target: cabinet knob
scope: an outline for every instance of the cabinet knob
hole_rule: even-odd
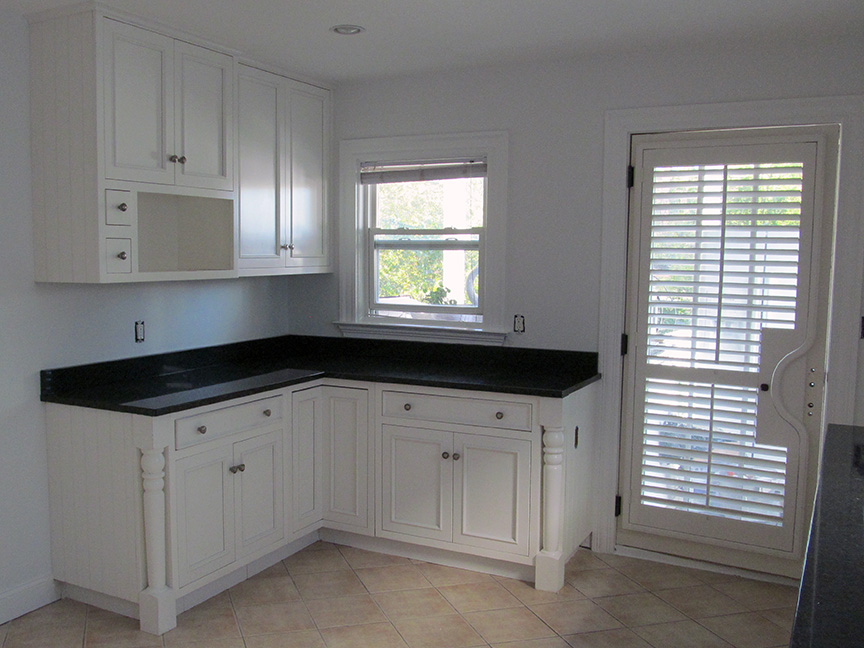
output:
[[[186,156],[184,155],[185,156],[181,156],[176,160],[181,164],[185,164],[187,160]]]
[[[296,247],[292,244],[284,244],[279,247],[284,250],[289,250],[293,251],[295,248]]]
[[[177,163],[179,159],[180,158],[176,155],[170,155],[168,158],[169,161],[173,163]]]
[[[239,470],[239,472],[244,472],[246,467],[245,468],[245,464],[238,464],[240,465],[232,466],[228,469],[232,474],[236,474]]]
[[[504,418],[504,413],[500,411],[497,411],[495,415],[496,419],[500,420]]]
[[[124,212],[126,212],[128,209],[129,208],[127,203],[124,202],[119,205],[118,206],[119,211]]]
[[[245,463],[242,463],[238,466],[237,467],[240,472],[244,472],[246,468]]]
[[[450,457],[449,453],[445,451],[445,452],[442,453],[442,458],[446,460],[447,459]]]
[[[454,461],[458,461],[460,459],[461,455],[458,453],[454,453],[453,455],[453,459]]]
[[[126,251],[122,251],[116,255],[118,259],[125,260],[128,258],[128,254]]]
[[[406,403],[404,406],[404,410],[406,411],[410,411],[412,407],[410,403]]]
[[[198,433],[203,434],[201,435],[206,434],[207,430],[207,427],[204,425],[202,425],[197,428]]]
[[[265,417],[269,417],[272,415],[272,411],[270,409],[266,409],[262,412]]]

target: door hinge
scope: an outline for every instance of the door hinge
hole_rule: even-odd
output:
[[[627,189],[634,187],[635,183],[635,166],[629,165],[627,171]]]
[[[615,495],[615,517],[620,517],[622,510],[622,497],[619,495]]]
[[[621,338],[621,356],[627,355],[629,348],[629,337],[626,333],[622,333]]]

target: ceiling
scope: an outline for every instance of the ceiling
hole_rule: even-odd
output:
[[[200,36],[305,77],[331,83],[374,77],[409,74],[482,65],[651,48],[715,46],[747,40],[807,44],[842,37],[864,38],[864,0],[292,0],[106,0],[105,5]],[[69,4],[77,0],[0,0],[0,5],[21,14]],[[331,26],[344,23],[363,25],[367,31],[355,36],[341,36],[328,31]]]

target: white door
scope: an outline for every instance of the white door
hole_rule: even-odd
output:
[[[482,435],[459,435],[455,436],[453,460],[454,472],[454,524],[453,539],[455,543],[524,555],[528,553],[531,443],[527,440],[500,438]]]
[[[326,266],[328,262],[328,237],[326,199],[326,184],[327,170],[326,143],[329,137],[328,126],[327,93],[323,91],[315,91],[311,87],[292,84],[289,91],[288,130],[290,134],[289,171],[290,218],[286,220],[285,239],[288,245],[286,265],[290,267],[307,267]]]
[[[236,508],[238,512],[237,527],[238,556],[255,552],[283,539],[284,534],[282,429],[277,430],[234,444],[234,467],[241,468],[235,475],[235,487]]]
[[[284,79],[266,72],[241,66],[239,80],[239,253],[238,267],[243,268],[278,268],[284,265],[282,249],[283,173],[281,137],[285,136],[282,127],[280,97]]]
[[[325,484],[326,464],[326,434],[321,433],[324,429],[324,400],[321,386],[296,392],[292,396],[292,444],[293,522],[292,529],[295,533],[314,525],[320,525],[326,509]]]
[[[809,492],[820,430],[826,348],[827,290],[819,291],[819,272],[827,285],[827,270],[820,266],[820,244],[830,252],[831,216],[823,208],[834,179],[824,177],[830,167],[830,134],[825,129],[795,129],[634,136],[632,153],[635,181],[631,199],[627,329],[631,345],[625,360],[622,472],[623,515],[620,519],[619,542],[640,546],[639,532],[752,551],[801,556]]]
[[[368,391],[364,389],[324,387],[326,426],[325,432],[328,438],[329,458],[328,508],[324,518],[330,522],[347,526],[353,531],[372,534],[368,509],[368,432]]]
[[[179,568],[180,586],[190,583],[234,561],[235,557],[234,498],[234,474],[229,470],[234,466],[232,446],[227,445],[176,461],[177,483],[177,505]]]
[[[233,190],[233,60],[230,56],[190,44],[177,41],[174,49],[175,117],[175,151],[179,161],[175,164],[175,180],[177,185],[226,190]]]
[[[104,75],[105,111],[105,176],[112,179],[174,184],[175,164],[168,159],[174,154],[174,117],[173,40],[155,33],[111,20],[104,22],[106,50]]]
[[[446,541],[452,541],[453,455],[453,434],[445,431],[385,425],[382,429],[382,529],[386,532],[391,532]]]

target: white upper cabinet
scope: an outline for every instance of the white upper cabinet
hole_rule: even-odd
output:
[[[329,225],[327,215],[327,185],[330,100],[329,91],[241,64],[239,71],[239,272],[249,275],[329,272]]]
[[[104,21],[105,177],[113,179],[228,190],[233,189],[233,60],[230,56],[112,20]]]

